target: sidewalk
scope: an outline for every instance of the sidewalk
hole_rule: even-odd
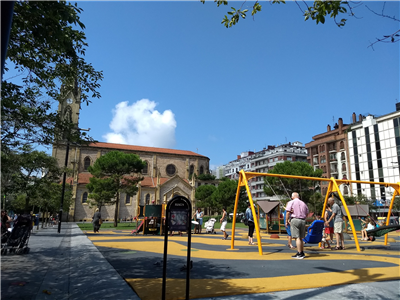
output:
[[[34,232],[29,240],[30,253],[22,255],[9,254],[1,257],[1,299],[55,299],[59,300],[66,299],[76,300],[87,299],[121,299],[138,300],[139,298],[125,281],[108,262],[75,223],[62,223],[61,233],[57,233],[57,228],[44,228]]]

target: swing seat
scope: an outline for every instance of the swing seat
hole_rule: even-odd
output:
[[[400,225],[389,225],[387,226],[381,226],[378,228],[366,231],[368,236],[380,237],[392,231],[396,231],[396,230],[400,229]]]
[[[322,236],[324,228],[324,221],[320,220],[315,220],[308,229],[308,233],[304,239],[303,238],[304,243],[315,244],[320,243],[322,239]]]

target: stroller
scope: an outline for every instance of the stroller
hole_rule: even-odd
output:
[[[206,233],[217,233],[214,231],[214,227],[216,220],[215,218],[211,218],[204,224],[205,230],[206,228]]]
[[[28,246],[30,236],[33,225],[32,224],[32,218],[30,214],[25,214],[19,216],[15,222],[14,227],[3,244],[3,234],[2,237],[2,243],[1,254],[6,255],[8,250],[11,254],[12,253],[20,254],[29,253],[30,248]]]

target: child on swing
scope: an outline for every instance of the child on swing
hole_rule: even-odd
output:
[[[367,228],[362,230],[361,229],[362,236],[361,240],[366,240],[364,241],[368,240],[368,238],[367,231],[370,230],[375,229],[375,222],[371,219],[369,219],[368,222]]]

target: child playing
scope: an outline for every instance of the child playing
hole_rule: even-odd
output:
[[[329,242],[327,241],[328,235],[324,229],[322,233],[321,245],[320,249],[326,249],[324,248],[330,249],[331,247]]]

